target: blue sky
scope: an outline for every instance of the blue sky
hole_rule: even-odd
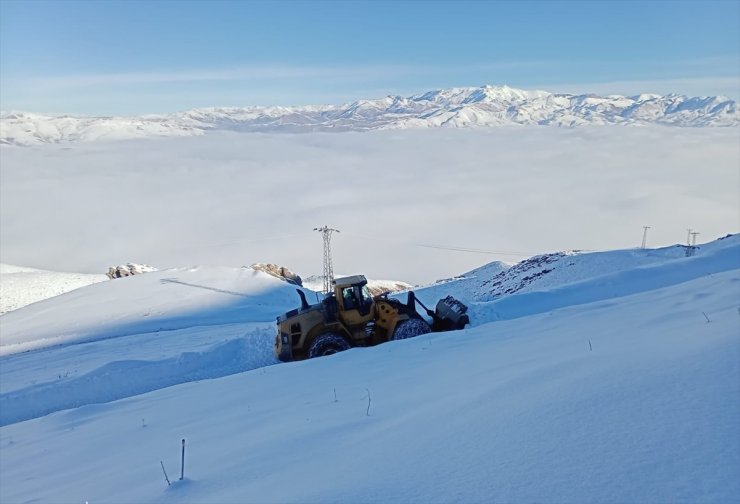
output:
[[[132,114],[171,112],[195,107],[337,103],[392,94],[408,95],[442,87],[494,84],[554,91],[633,94],[645,92],[740,96],[740,1],[526,1],[427,2],[421,1],[330,2],[296,1],[82,1],[0,0],[0,109],[87,114]]]

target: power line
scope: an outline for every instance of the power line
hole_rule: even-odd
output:
[[[429,248],[436,249],[471,253],[493,255],[508,255],[515,256],[530,257],[535,254],[526,252],[508,251],[501,251],[482,249],[463,247],[447,246],[431,244],[417,243],[395,240],[386,236],[375,236],[351,232],[345,232],[345,234],[352,236],[356,236],[373,240],[381,240],[385,242],[393,242],[402,245],[413,247]]]
[[[448,247],[436,245],[423,244],[407,243],[407,245],[419,247],[462,252],[483,254],[492,255],[508,255],[528,257],[532,255],[528,253],[515,252],[499,251],[495,251],[479,249],[475,249],[459,247]]]
[[[234,245],[246,245],[266,241],[293,238],[299,236],[307,236],[307,231],[302,233],[298,233],[279,235],[255,238],[225,242],[204,244],[174,248],[168,250],[175,251],[180,251],[193,250],[216,247],[224,247]]]

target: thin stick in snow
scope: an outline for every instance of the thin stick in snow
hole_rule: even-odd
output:
[[[181,475],[180,480],[184,480],[184,470],[185,450],[185,439],[182,439],[182,449],[181,468]]]
[[[161,465],[166,481],[169,487],[171,485],[170,481],[168,477],[162,461],[160,461]]]
[[[708,323],[712,322],[710,320],[704,311],[702,311],[702,315],[703,314],[705,318],[707,323]]]
[[[369,389],[366,389],[367,393],[368,393],[367,397],[368,401],[367,411],[366,412],[366,416],[369,416],[370,407],[371,403],[371,399]]]
[[[334,388],[334,402],[338,402],[336,390],[336,388]]]
[[[592,350],[592,344],[590,339],[588,340],[589,344],[589,348],[591,352]]]

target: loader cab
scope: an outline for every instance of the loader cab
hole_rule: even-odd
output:
[[[367,287],[367,279],[362,275],[353,276],[337,279],[334,282],[335,286],[334,290],[341,314],[345,323],[351,326],[367,322],[373,318],[374,309],[374,300]]]

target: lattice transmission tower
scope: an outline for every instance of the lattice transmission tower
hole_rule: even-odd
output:
[[[323,293],[326,294],[332,291],[332,283],[334,278],[330,244],[332,233],[336,232],[339,233],[339,230],[325,226],[318,228],[314,228],[314,231],[317,231],[321,233],[323,238]]]
[[[652,228],[649,226],[643,226],[644,231],[641,245],[641,249],[645,249],[646,247],[647,234],[648,230],[648,229]]]
[[[702,233],[693,231],[692,229],[687,229],[688,233],[687,237],[687,241],[686,256],[688,257],[693,256],[697,248],[696,245],[696,236]]]

